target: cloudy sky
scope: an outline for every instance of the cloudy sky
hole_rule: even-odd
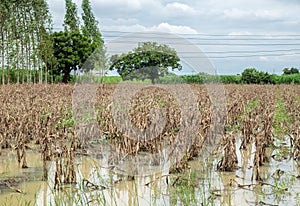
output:
[[[134,35],[143,32],[144,38],[150,40],[152,32],[165,32],[174,34],[177,38],[170,38],[166,34],[167,43],[175,47],[185,41],[177,41],[180,37],[194,46],[178,52],[182,59],[197,61],[202,61],[204,55],[197,51],[203,51],[219,74],[234,74],[241,73],[245,68],[254,67],[265,72],[280,74],[285,67],[295,67],[300,68],[300,0],[253,0],[249,1],[243,0],[184,0],[180,1],[166,0],[91,0],[93,11],[99,22],[99,27],[107,44],[114,41],[121,36],[122,42],[128,41],[135,44],[143,38],[124,38],[123,35]],[[53,17],[55,30],[61,30],[65,8],[63,0],[47,0]],[[81,15],[81,0],[72,0],[78,4],[78,14]]]

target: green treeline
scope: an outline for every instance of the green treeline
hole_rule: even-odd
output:
[[[300,84],[300,74],[282,75],[278,75],[274,74],[270,75],[266,78],[256,80],[252,81],[245,81],[242,77],[241,75],[221,75],[217,76],[213,75],[203,75],[199,74],[201,75],[187,75],[180,77],[185,81],[183,82],[192,83],[197,83],[216,82],[220,82],[224,84]]]
[[[294,68],[297,72],[287,74],[283,71],[283,75],[270,74],[266,72],[256,70],[255,68],[248,68],[243,71],[241,75],[211,75],[203,73],[198,74],[194,75],[189,75],[179,76],[171,75],[163,77],[158,80],[158,83],[178,83],[180,82],[201,84],[211,82],[219,82],[225,84],[300,84],[300,75],[299,71]],[[288,71],[288,68],[285,68],[284,71]]]
[[[77,12],[77,5],[71,0],[65,0],[65,8],[66,8],[63,26],[63,31],[54,32],[52,26],[52,19],[47,2],[46,0],[0,0],[0,7],[0,77],[1,84],[33,82],[33,83],[50,82],[72,82],[77,72],[84,72],[83,67],[85,70],[96,69],[103,69],[105,62],[105,52],[102,37],[98,27],[98,23],[93,14],[90,2],[89,0],[82,0],[81,9],[82,7],[81,21]]]
[[[182,75],[184,76],[170,75],[164,76],[157,79],[157,83],[161,84],[178,83],[189,83],[202,84],[210,82],[219,82],[225,84],[300,84],[300,73],[278,75],[274,74],[262,73],[260,77],[253,78],[251,77],[247,80],[248,76],[236,75],[211,75],[201,73],[203,74],[191,75]],[[44,81],[47,77],[47,82],[51,82],[56,83],[62,82],[63,74],[53,75],[48,71],[48,74],[44,73],[42,77]],[[118,83],[122,81],[122,78],[119,76],[105,76],[101,82],[106,83]],[[12,69],[9,70],[10,74],[10,83],[17,83],[17,76],[22,74],[16,74],[23,71],[20,70]],[[34,70],[33,71],[29,71],[28,75],[31,80],[37,79],[38,81],[39,75],[38,71]],[[75,83],[75,75],[70,75],[69,83]],[[7,70],[5,70],[5,84],[7,84],[7,78]],[[2,72],[0,69],[0,81],[2,77]],[[27,82],[27,76],[25,76],[25,82]]]

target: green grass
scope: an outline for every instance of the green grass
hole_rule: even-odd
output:
[[[288,115],[283,101],[282,100],[280,94],[280,93],[278,90],[276,97],[276,105],[274,113],[273,125],[274,133],[279,136],[287,135],[288,131],[287,132],[286,124],[291,124],[292,120],[291,119]]]

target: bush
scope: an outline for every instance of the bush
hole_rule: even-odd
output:
[[[220,78],[222,83],[225,84],[240,84],[241,82],[241,76],[237,75],[221,75]]]

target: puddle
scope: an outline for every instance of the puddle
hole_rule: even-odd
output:
[[[255,147],[250,147],[245,150],[239,150],[240,142],[238,139],[237,144],[237,154],[239,162],[239,169],[234,172],[217,172],[215,167],[206,172],[207,166],[197,160],[189,162],[190,169],[182,178],[183,182],[179,183],[180,180],[173,175],[159,174],[155,176],[141,177],[132,178],[112,172],[109,168],[101,167],[101,163],[99,160],[86,156],[76,158],[77,185],[66,185],[58,191],[54,190],[55,162],[49,162],[48,181],[41,181],[43,176],[42,162],[40,154],[29,150],[27,153],[29,169],[21,169],[16,159],[16,151],[3,150],[0,159],[0,183],[7,180],[13,181],[9,188],[7,185],[0,184],[0,205],[114,205],[187,205],[262,205],[266,204],[275,205],[300,205],[300,189],[299,168],[293,160],[289,159],[285,159],[285,155],[289,151],[276,151],[280,149],[275,149],[272,153],[274,158],[271,158],[269,163],[261,167],[260,171],[265,183],[261,186],[252,181],[252,170]],[[219,160],[215,160],[214,165]],[[192,180],[184,182],[188,179]]]

